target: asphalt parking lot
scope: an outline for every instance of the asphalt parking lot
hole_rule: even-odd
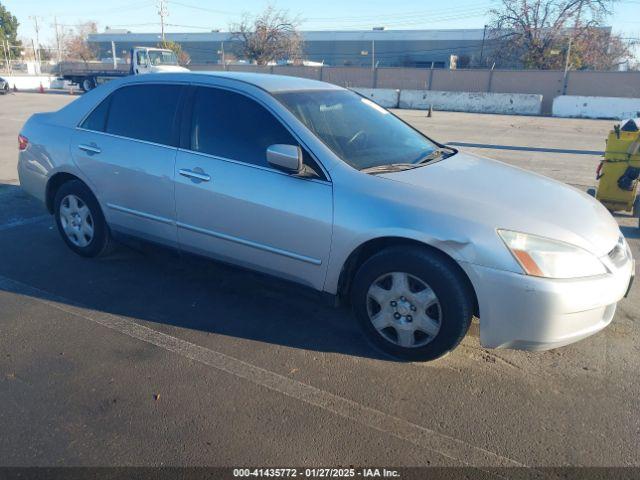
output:
[[[541,353],[481,349],[475,323],[459,349],[444,359],[428,364],[398,363],[377,353],[364,341],[346,311],[325,306],[313,292],[251,273],[150,248],[120,247],[112,256],[95,261],[77,257],[64,245],[45,209],[21,192],[16,180],[17,132],[31,113],[57,109],[75,98],[67,95],[20,93],[0,98],[0,461],[3,466],[174,465],[328,466],[333,465],[640,466],[640,282],[621,303],[612,324],[600,334],[568,347]],[[594,183],[593,174],[611,121],[575,120],[435,112],[431,119],[422,111],[401,111],[399,115],[437,140],[467,145],[470,150],[530,169],[584,188]],[[618,218],[636,256],[640,257],[637,221],[624,215]]]

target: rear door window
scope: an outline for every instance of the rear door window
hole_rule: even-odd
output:
[[[123,87],[117,90],[111,95],[106,124],[106,132],[112,134],[130,138],[166,145],[176,146],[176,137],[177,111],[181,93],[183,87],[179,85],[149,84],[151,85],[136,85]]]

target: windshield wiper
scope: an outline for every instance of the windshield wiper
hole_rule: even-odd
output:
[[[417,168],[431,161],[442,158],[447,158],[453,155],[457,152],[454,148],[447,147],[431,150],[429,153],[419,158],[416,162],[410,163],[394,163],[369,167],[360,170],[363,172],[368,173],[378,173],[399,171]],[[445,151],[445,149],[451,151],[449,152]]]
[[[415,164],[422,164],[441,158],[447,158],[453,155],[458,151],[450,147],[445,147],[441,149],[436,149],[432,151],[428,154],[420,158]],[[445,148],[451,152],[449,153],[445,152]]]
[[[416,165],[419,164],[423,164],[439,158],[444,154],[443,150],[439,149],[435,149],[428,154],[418,159],[415,163]]]
[[[418,165],[411,163],[391,163],[393,164],[388,164],[369,167],[360,170],[361,172],[370,173],[378,173],[399,171],[411,169],[417,167]]]

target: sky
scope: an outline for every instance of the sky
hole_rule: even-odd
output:
[[[390,0],[277,0],[270,3],[300,17],[302,30],[337,30],[370,29],[375,26],[384,26],[388,29],[439,29],[482,28],[488,20],[487,11],[493,7],[499,5],[499,0],[461,0],[449,8],[443,7],[444,2],[435,0],[404,0],[397,2]],[[114,0],[108,1],[86,0],[1,0],[0,1],[20,22],[19,37],[30,42],[35,36],[35,19],[38,19],[40,44],[54,44],[54,21],[69,28],[83,21],[92,20],[97,21],[99,31],[103,31],[105,27],[122,28],[135,32],[159,32],[159,20],[156,0]],[[166,32],[206,32],[214,29],[227,30],[246,13],[253,14],[260,12],[269,4],[268,0],[239,0],[234,2],[215,0],[167,0],[168,14]],[[618,0],[614,5],[614,14],[605,22],[624,37],[640,39],[640,0]]]

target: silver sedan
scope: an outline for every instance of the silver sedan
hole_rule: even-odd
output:
[[[94,90],[57,112],[33,115],[19,136],[19,172],[22,188],[42,201],[54,216],[63,240],[77,254],[90,257],[106,254],[115,238],[132,236],[298,282],[349,303],[366,337],[385,352],[408,360],[436,359],[455,348],[467,332],[473,315],[480,318],[480,341],[487,348],[546,349],[565,345],[595,333],[610,324],[618,301],[627,293],[634,270],[631,252],[615,220],[603,206],[584,193],[566,185],[502,163],[455,150],[431,140],[373,102],[343,88],[317,81],[281,76],[238,73],[169,73],[119,79]]]

